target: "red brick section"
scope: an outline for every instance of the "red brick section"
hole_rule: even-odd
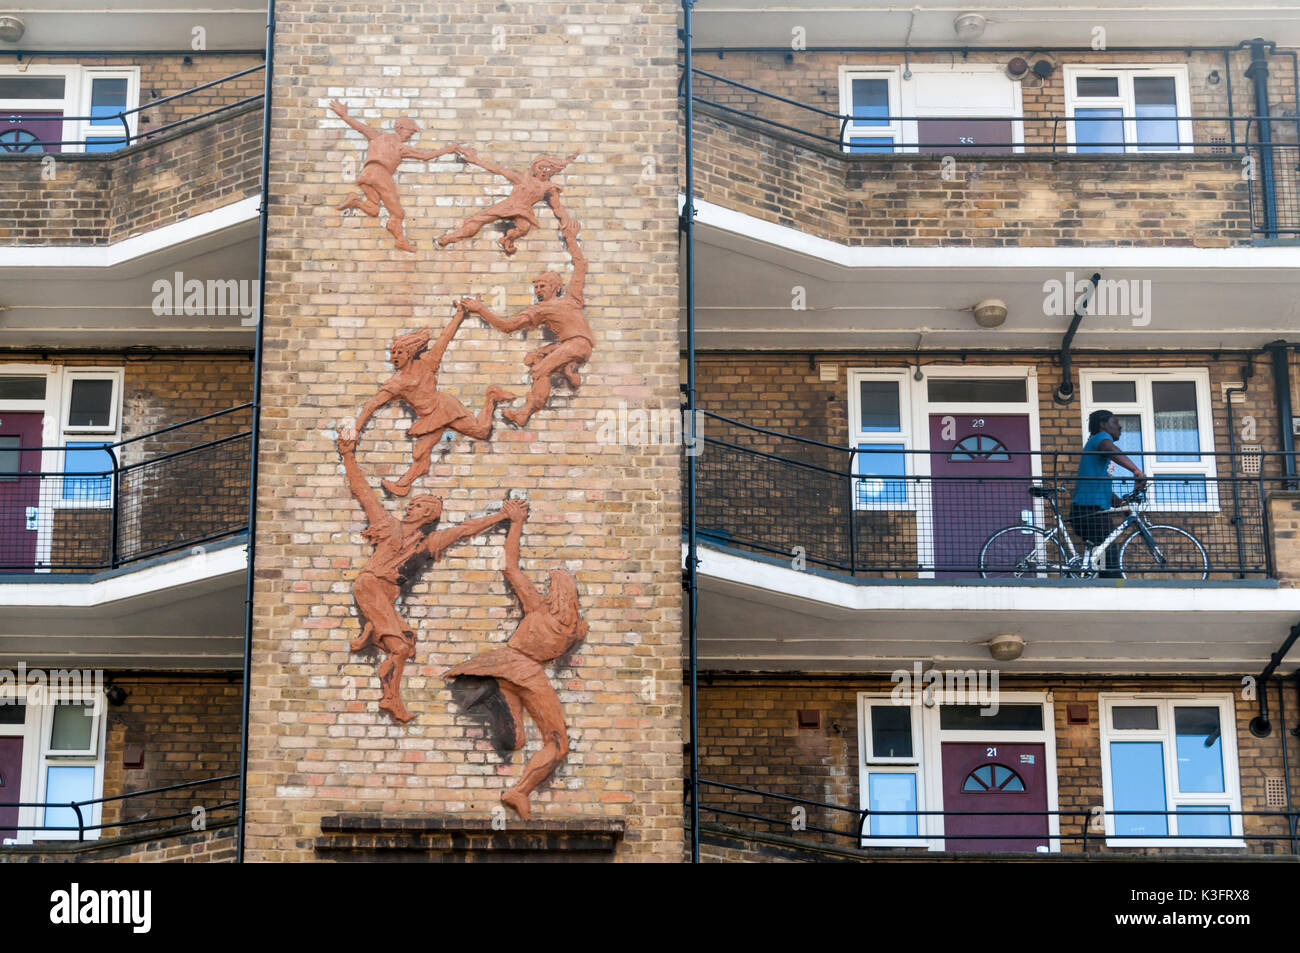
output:
[[[519,169],[539,153],[581,155],[559,178],[591,267],[585,295],[596,347],[577,393],[563,383],[524,431],[498,420],[491,442],[451,441],[416,490],[443,496],[445,525],[497,508],[507,488],[525,492],[532,510],[523,538],[523,569],[540,582],[551,567],[574,571],[589,635],[572,657],[547,668],[564,710],[572,750],[550,781],[532,799],[536,819],[615,818],[627,826],[614,855],[619,860],[681,859],[680,519],[676,448],[601,445],[598,414],[620,406],[675,413],[678,395],[675,64],[677,3],[461,0],[413,6],[400,18],[376,18],[370,5],[287,0],[278,7],[269,258],[250,766],[249,858],[257,860],[311,860],[324,817],[363,813],[488,817],[539,742],[530,723],[528,747],[506,764],[487,742],[482,724],[460,713],[439,673],[508,637],[520,614],[500,575],[500,531],[457,547],[413,582],[401,606],[417,632],[416,658],[406,669],[403,694],[416,719],[403,728],[379,713],[375,655],[353,655],[347,644],[359,631],[350,587],[370,551],[359,535],[364,519],[345,486],[333,435],[390,374],[387,346],[397,331],[444,325],[456,294],[503,292],[510,315],[529,304],[534,274],[570,268],[548,209],[513,258],[504,258],[491,226],[475,239],[439,251],[432,240],[503,194],[503,180],[469,170],[453,159],[403,164],[396,177],[415,254],[399,253],[379,222],[334,210],[353,185],[364,143],[327,109],[337,95],[363,120],[386,128],[407,113],[421,125],[421,145],[468,141],[486,158]],[[522,393],[527,381],[522,359],[542,338],[504,337],[473,318],[462,327],[442,366],[438,385],[476,409],[490,383]],[[411,451],[406,411],[393,406],[379,413],[360,440],[358,462],[373,486],[404,471]]]
[[[888,692],[896,685],[885,675],[838,678],[726,675],[704,675],[700,699],[700,754],[701,778],[859,809],[857,692]],[[1001,691],[1051,691],[1054,703],[1059,806],[1062,811],[1086,811],[1103,804],[1097,694],[1106,692],[1227,693],[1234,694],[1243,811],[1267,811],[1265,779],[1283,777],[1283,743],[1289,744],[1292,791],[1300,792],[1300,749],[1286,731],[1276,730],[1265,740],[1253,737],[1246,726],[1257,711],[1257,702],[1242,699],[1240,678],[1170,679],[1115,678],[1082,680],[1063,676],[1050,679],[1002,678]],[[788,822],[791,816],[789,803],[706,789],[700,802],[780,818],[784,825],[751,825],[741,819],[703,812],[704,821],[853,848],[853,839],[794,834]],[[852,830],[853,816],[809,807],[806,824]],[[1257,817],[1244,819],[1246,834],[1286,835],[1285,818]],[[1250,853],[1281,854],[1289,852],[1289,840],[1248,840]],[[799,729],[797,709],[820,709],[820,729]],[[1067,725],[1067,705],[1086,705],[1089,724]],[[1062,833],[1079,833],[1080,819],[1062,820]],[[1089,843],[1089,852],[1110,853],[1099,837]],[[1163,857],[1179,851],[1163,848],[1140,851]],[[1081,852],[1080,842],[1062,843],[1065,852]],[[1270,700],[1275,711],[1277,684],[1272,684]]]
[[[56,158],[52,179],[45,179],[41,156],[0,155],[0,187],[12,199],[0,207],[0,243],[7,245],[106,245],[222,207],[260,192],[262,110],[256,103],[178,128],[115,153],[61,155]]]

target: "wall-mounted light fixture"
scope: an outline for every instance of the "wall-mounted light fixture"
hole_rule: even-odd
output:
[[[18,42],[25,33],[25,24],[23,20],[13,16],[0,16],[0,41],[12,43]]]
[[[987,644],[988,649],[992,658],[997,661],[1013,661],[1021,657],[1024,651],[1026,643],[1022,637],[1012,634],[1001,634],[992,638]]]
[[[954,30],[958,38],[964,42],[971,42],[979,39],[984,34],[987,23],[986,17],[977,13],[964,13],[958,15],[954,21]]]
[[[976,304],[973,311],[976,322],[980,327],[991,328],[998,327],[1004,323],[1008,314],[1006,303],[999,299],[985,299]]]

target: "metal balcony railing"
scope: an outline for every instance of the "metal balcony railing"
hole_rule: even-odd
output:
[[[1192,815],[1172,810],[1103,810],[1097,807],[1039,811],[1013,810],[874,811],[708,779],[699,778],[701,814],[726,819],[756,833],[784,835],[816,845],[851,847],[926,848],[933,843],[947,850],[1000,852],[1013,851],[1035,852],[1038,845],[1089,853],[1113,840],[1121,853],[1126,839],[1157,843],[1158,848],[1210,849],[1242,851],[1240,843],[1282,843],[1289,854],[1300,854],[1300,810],[1235,811],[1226,809]],[[1185,821],[1193,816],[1201,827],[1226,825],[1228,833],[1106,833],[1107,822],[1113,831],[1125,828],[1124,819],[1180,818]],[[1245,818],[1253,818],[1253,826],[1268,830],[1245,830]],[[1042,833],[1028,833],[1029,821]],[[1058,832],[1052,833],[1049,821],[1054,818]]]
[[[3,447],[0,456],[0,573],[33,573],[34,582],[45,572],[94,571],[118,568],[141,560],[228,537],[247,529],[252,404],[245,404],[111,444],[84,440],[53,447]]]
[[[796,141],[853,155],[927,156],[1014,153],[1051,156],[1073,153],[1098,159],[1179,154],[1238,156],[1250,198],[1252,234],[1269,238],[1300,235],[1300,122],[1296,119],[1236,114],[1080,116],[1063,114],[1037,114],[960,117],[961,132],[921,139],[923,124],[934,121],[944,130],[953,129],[954,119],[911,115],[875,115],[859,117],[811,105],[695,67],[694,102]],[[729,104],[707,96],[710,86],[735,91],[743,105]]]
[[[69,148],[82,151],[89,142],[101,146],[111,143],[121,150],[139,141],[155,137],[263,99],[263,93],[247,96],[177,120],[141,129],[138,122],[133,126],[132,117],[142,114],[146,110],[175,102],[183,102],[185,98],[266,69],[263,63],[174,94],[151,100],[138,106],[113,113],[104,113],[88,116],[57,116],[63,123],[76,122],[93,122],[100,124],[115,120],[121,127],[121,135],[110,134],[101,126],[94,135],[78,140],[44,140],[35,138],[18,141],[0,141],[0,154],[38,154],[48,152],[50,147]],[[10,117],[6,113],[0,113],[0,124]]]
[[[697,532],[702,540],[850,575],[904,578],[988,578],[1010,583],[1039,579],[1064,582],[1121,575],[1129,579],[1189,582],[1274,575],[1266,522],[1267,493],[1295,486],[1285,475],[1281,454],[1255,450],[1233,453],[1161,449],[1129,454],[1147,473],[1156,472],[1136,510],[1144,526],[1131,522],[1102,548],[1099,544],[1133,514],[1127,505],[1085,521],[1072,507],[1081,452],[1010,450],[990,439],[964,441],[944,451],[908,451],[884,435],[857,449],[782,434],[705,411],[701,451],[697,457]],[[1133,486],[1116,477],[1115,493],[1126,494]]]

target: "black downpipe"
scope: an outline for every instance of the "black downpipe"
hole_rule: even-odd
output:
[[[264,111],[262,152],[258,271],[259,304],[255,334],[250,454],[249,502],[245,610],[245,639],[243,665],[241,731],[237,840],[237,863],[244,862],[245,850],[251,666],[253,639],[253,602],[255,578],[255,553],[257,534],[258,468],[263,350],[263,332],[266,296],[266,267],[269,206],[269,168],[271,133],[273,62],[275,26],[275,0],[268,0],[266,35],[264,91],[263,107]]]
[[[1054,395],[1055,401],[1059,404],[1069,404],[1075,395],[1071,369],[1071,345],[1083,317],[1081,308],[1086,308],[1094,300],[1100,278],[1100,273],[1094,273],[1090,278],[1092,290],[1081,305],[1076,305],[1070,325],[1062,341],[1060,353],[1060,361],[1062,369],[1061,381]],[[1069,288],[1066,293],[1073,295],[1075,289]]]
[[[684,48],[685,199],[679,227],[684,232],[687,357],[687,378],[685,390],[685,419],[689,422],[693,443],[703,438],[696,432],[694,237],[693,111],[692,12],[695,0],[681,0],[684,17],[682,37]],[[684,583],[688,607],[688,628],[690,703],[689,719],[691,830],[691,863],[699,863],[699,732],[698,728],[697,569],[698,564],[696,514],[697,473],[695,452],[690,452],[687,461],[687,554]]]
[[[1297,838],[1297,817],[1293,812],[1293,796],[1290,775],[1288,735],[1297,733],[1294,729],[1290,732],[1286,731],[1287,717],[1285,703],[1286,684],[1280,680],[1278,684],[1279,700],[1278,709],[1279,721],[1283,729],[1280,735],[1282,753],[1283,773],[1287,817],[1291,839],[1291,854],[1300,854],[1300,842]]]
[[[1271,146],[1271,126],[1269,108],[1267,48],[1269,44],[1260,37],[1249,42],[1252,63],[1245,73],[1254,83],[1255,115],[1259,121],[1258,141],[1260,153],[1260,176],[1261,180],[1265,230],[1268,238],[1275,238],[1277,234],[1277,217],[1273,154]]]
[[[1294,435],[1292,429],[1291,381],[1289,367],[1289,344],[1280,340],[1271,343],[1264,348],[1270,355],[1272,363],[1277,421],[1280,437],[1280,448],[1284,454],[1283,459],[1288,489],[1295,489],[1296,468]]]
[[[1291,648],[1300,637],[1300,623],[1293,625],[1287,637],[1278,650],[1271,655],[1268,663],[1256,680],[1257,695],[1259,702],[1259,714],[1249,722],[1249,729],[1255,737],[1265,738],[1273,731],[1269,715],[1267,696],[1268,682]]]

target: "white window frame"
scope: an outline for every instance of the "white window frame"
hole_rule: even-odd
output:
[[[1113,792],[1110,753],[1111,741],[1158,741],[1162,743],[1166,804],[1167,829],[1170,835],[1177,834],[1178,807],[1228,805],[1229,812],[1240,812],[1242,808],[1234,696],[1230,693],[1099,693],[1099,728],[1103,781],[1103,809],[1113,811]],[[1225,792],[1183,794],[1178,789],[1177,755],[1173,711],[1175,707],[1215,707],[1219,708]],[[1246,847],[1240,813],[1229,813],[1230,838],[1197,840],[1172,837],[1139,837],[1115,835],[1114,815],[1105,814],[1106,846],[1183,848],[1192,847]],[[1112,728],[1112,709],[1131,705],[1157,707],[1158,727],[1154,730]]]
[[[60,473],[66,469],[67,446],[72,443],[97,442],[112,444],[120,441],[124,378],[124,368],[88,367],[65,368],[62,379],[58,418],[61,436],[59,444],[63,448],[57,468]],[[105,426],[87,427],[73,427],[69,425],[72,386],[76,380],[109,380],[114,383],[110,403],[111,424]],[[88,500],[64,499],[62,482],[53,497],[55,509],[97,509],[112,508],[115,488],[110,478],[109,492],[106,499]],[[76,474],[60,479],[77,479]]]
[[[906,705],[910,712],[913,747],[913,755],[909,758],[877,758],[872,754],[870,712],[871,705],[883,702],[897,703],[891,693],[865,693],[858,693],[859,801],[861,810],[869,810],[869,775],[873,773],[882,774],[912,774],[915,778],[917,811],[927,811],[927,794],[925,772],[925,741],[923,736],[921,704],[913,702]],[[924,849],[931,847],[929,832],[931,817],[918,812],[917,818],[917,836],[901,838],[875,837],[866,834],[859,840],[862,847],[907,847]]]
[[[1177,120],[1179,147],[1139,148],[1133,80],[1137,78],[1172,78],[1175,82],[1176,114],[1181,117],[1189,116],[1191,103],[1187,66],[1177,64],[1167,65],[1115,64],[1090,66],[1080,65],[1064,65],[1063,72],[1069,148],[1070,153],[1077,152],[1075,114],[1077,108],[1119,108],[1123,117],[1124,145],[1122,153],[1095,153],[1098,155],[1119,154],[1193,153],[1193,123],[1186,118]],[[1113,77],[1118,79],[1118,95],[1114,97],[1081,97],[1076,94],[1076,80],[1081,77]]]
[[[24,67],[13,65],[0,66],[0,76],[32,77],[37,76],[62,76],[64,80],[64,98],[59,100],[0,99],[0,116],[21,111],[60,110],[65,117],[88,115],[91,107],[91,83],[95,78],[127,78],[126,109],[135,109],[139,104],[140,66],[88,67],[69,65],[28,64]],[[122,125],[92,127],[89,120],[64,119],[60,139],[71,144],[59,147],[64,154],[85,152],[83,143],[86,138],[120,138]],[[139,113],[132,113],[126,118],[132,136],[137,134]]]
[[[1188,474],[1205,477],[1206,502],[1158,502],[1148,493],[1148,508],[1154,512],[1220,512],[1219,499],[1209,370],[1204,368],[1162,368],[1136,371],[1121,369],[1085,369],[1080,371],[1080,385],[1083,391],[1081,403],[1081,431],[1084,441],[1088,439],[1087,420],[1091,412],[1104,406],[1092,399],[1092,383],[1099,381],[1131,381],[1135,383],[1137,400],[1132,403],[1106,402],[1104,408],[1121,415],[1138,415],[1142,428],[1142,465],[1146,473],[1152,476]],[[1152,384],[1161,381],[1192,381],[1196,387],[1200,462],[1158,461],[1156,455],[1153,392]],[[1122,469],[1111,463],[1112,469]]]
[[[903,144],[903,124],[899,117],[901,113],[901,71],[900,67],[856,66],[841,65],[839,69],[839,99],[841,116],[851,116],[853,111],[852,86],[853,79],[885,79],[888,85],[888,112],[892,118],[887,125],[856,125],[850,118],[844,125],[841,147],[844,152],[852,152],[851,139],[856,138],[893,138],[892,152],[898,152]]]
[[[904,500],[883,502],[877,505],[860,502],[858,498],[858,480],[863,478],[855,478],[852,482],[852,504],[858,511],[909,511],[917,508],[913,477],[916,470],[915,454],[909,452],[917,449],[915,418],[912,410],[913,398],[909,372],[905,370],[885,369],[863,369],[848,371],[850,440],[856,471],[870,455],[857,452],[860,443],[897,443],[903,445],[904,475],[900,477],[883,477],[882,480],[903,479]],[[899,431],[862,431],[861,423],[860,383],[884,381],[897,383],[899,393]]]

